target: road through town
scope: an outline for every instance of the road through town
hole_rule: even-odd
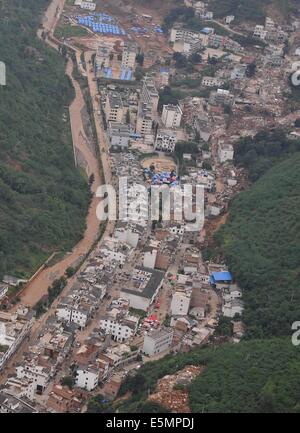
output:
[[[85,168],[88,176],[94,174],[95,180],[92,186],[92,192],[94,193],[86,220],[86,229],[82,239],[64,258],[53,266],[47,267],[34,278],[26,287],[20,296],[22,305],[34,306],[47,292],[47,290],[54,280],[64,275],[67,268],[77,263],[89,252],[99,235],[99,229],[100,223],[96,215],[96,210],[99,200],[95,194],[98,187],[102,184],[105,178],[106,183],[111,182],[111,175],[106,137],[99,119],[96,118],[97,108],[95,99],[98,92],[96,84],[89,75],[88,80],[93,104],[99,149],[101,154],[102,168],[100,166],[98,157],[93,152],[84,131],[83,122],[81,113],[85,105],[84,98],[80,86],[73,76],[73,63],[70,58],[67,63],[66,72],[71,80],[75,90],[75,98],[70,107],[70,119],[74,150],[75,155],[78,151],[81,157],[84,161]],[[44,30],[49,36],[45,41],[52,47],[58,49],[58,46],[52,36],[64,7],[65,0],[53,0],[46,12],[43,21],[43,28],[39,29],[39,38]],[[104,235],[111,233],[114,224],[108,224]]]

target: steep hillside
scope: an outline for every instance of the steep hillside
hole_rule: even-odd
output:
[[[231,270],[244,290],[244,298],[246,305],[244,318],[247,328],[247,335],[257,337],[289,334],[291,325],[294,321],[299,320],[300,314],[300,165],[300,154],[297,153],[270,170],[247,191],[239,195],[233,203],[227,224],[217,233],[217,241],[221,251],[226,257]]]
[[[153,391],[159,378],[167,374],[172,374],[180,370],[187,365],[200,365],[205,367],[203,372],[188,386],[190,406],[193,412],[232,412],[236,413],[285,412],[300,412],[299,394],[300,390],[300,352],[298,348],[292,345],[289,338],[275,338],[268,340],[255,340],[232,345],[228,344],[214,349],[204,348],[195,350],[189,353],[176,356],[168,356],[159,361],[146,363],[134,377],[128,377],[123,385],[121,393],[132,392],[131,398],[115,404],[113,408],[102,406],[103,411],[115,411],[132,413],[146,411],[149,407],[147,401],[148,393]],[[93,406],[95,412],[97,407]]]
[[[238,21],[248,20],[257,22],[264,19],[267,15],[280,20],[283,21],[287,19],[291,13],[297,13],[300,11],[296,0],[222,0],[222,3],[218,0],[210,0],[211,8],[217,18],[220,17],[224,17],[228,15],[234,15]]]
[[[0,59],[6,63],[7,71],[7,86],[0,88],[0,276],[4,273],[28,275],[54,250],[64,250],[69,248],[80,238],[85,226],[85,220],[89,199],[89,194],[87,182],[74,167],[73,153],[68,116],[68,105],[73,96],[73,90],[64,73],[65,64],[63,58],[45,46],[36,36],[42,10],[47,6],[48,0],[5,0],[1,2],[0,39]]]

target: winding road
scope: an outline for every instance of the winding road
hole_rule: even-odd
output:
[[[48,287],[52,284],[54,280],[64,275],[67,268],[73,266],[89,252],[99,235],[99,231],[100,223],[96,216],[96,211],[99,201],[95,193],[97,189],[104,181],[111,182],[111,175],[106,137],[101,125],[100,120],[96,118],[96,103],[95,98],[98,92],[97,87],[91,76],[88,77],[89,85],[93,85],[90,89],[93,102],[95,120],[98,138],[98,145],[102,144],[101,156],[103,169],[103,173],[100,173],[100,165],[97,156],[94,154],[84,131],[83,121],[81,113],[85,105],[84,98],[80,86],[73,76],[73,63],[70,58],[67,63],[66,73],[70,78],[75,90],[75,98],[71,105],[69,110],[75,158],[76,161],[76,155],[80,154],[80,158],[84,160],[85,169],[88,176],[94,174],[95,180],[92,186],[92,192],[94,193],[86,220],[86,229],[82,239],[63,259],[54,265],[41,271],[25,288],[20,295],[20,302],[30,307],[34,305],[47,293]],[[44,15],[42,27],[38,30],[38,35],[41,39],[44,31],[48,36],[44,41],[57,50],[59,49],[59,42],[53,36],[66,0],[53,0]],[[113,230],[113,225],[108,223],[104,236]],[[71,47],[76,53],[76,58],[81,56],[75,47]]]

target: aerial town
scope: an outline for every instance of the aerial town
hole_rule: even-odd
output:
[[[235,144],[242,137],[253,137],[264,128],[271,130],[279,125],[288,129],[291,138],[300,138],[294,123],[300,116],[299,110],[292,108],[289,76],[300,68],[300,20],[286,26],[267,17],[264,24],[236,23],[234,14],[217,20],[206,2],[189,0],[182,2],[204,26],[198,30],[187,29],[181,22],[176,22],[166,31],[160,11],[150,13],[146,6],[114,8],[113,2],[84,0],[67,1],[52,0],[38,31],[39,38],[66,58],[67,71],[76,93],[70,111],[75,163],[88,175],[92,193],[88,243],[74,248],[64,260],[62,269],[55,254],[28,281],[6,274],[0,286],[0,413],[85,413],[89,400],[100,394],[105,402],[114,402],[125,379],[146,364],[172,354],[186,353],[200,346],[223,342],[214,332],[222,321],[231,322],[233,327],[232,343],[238,344],[245,333],[243,289],[237,282],[235,274],[223,258],[211,260],[206,253],[215,232],[227,220],[229,204],[236,195],[247,188],[248,180],[244,169],[234,166]],[[130,209],[138,194],[137,185],[147,187],[164,184],[169,186],[200,185],[204,193],[204,225],[200,231],[188,231],[185,223],[172,218],[153,221],[144,217],[143,208],[138,218],[133,218]],[[117,201],[126,193],[119,186],[119,178],[125,178],[131,188],[127,200],[128,219],[97,223],[96,208],[100,200],[96,193],[99,185],[110,184],[117,190]],[[158,389],[148,398],[159,403],[165,402],[171,412],[190,412],[185,396],[173,398],[169,381],[162,379]],[[191,381],[202,369],[191,365],[184,373]]]

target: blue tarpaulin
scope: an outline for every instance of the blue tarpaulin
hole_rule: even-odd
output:
[[[213,272],[210,278],[210,282],[213,284],[221,283],[223,282],[227,282],[231,283],[232,281],[232,276],[230,272],[226,271],[226,272]]]

